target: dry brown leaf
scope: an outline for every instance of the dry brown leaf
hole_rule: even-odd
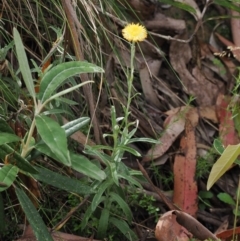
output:
[[[173,215],[176,215],[176,221],[190,232],[193,236],[199,240],[206,240],[210,238],[212,240],[218,240],[217,237],[193,217],[187,213],[182,211],[177,211],[176,209],[174,212],[173,210]]]
[[[219,121],[219,135],[222,143],[224,147],[227,147],[229,145],[235,145],[239,143],[239,139],[236,132],[233,118],[232,113],[228,108],[231,100],[231,97],[222,95],[219,95],[216,105],[216,110]]]
[[[198,122],[198,117],[197,112],[192,109],[186,116],[185,131],[185,135],[181,138],[180,145],[180,154],[175,155],[174,168],[174,191],[173,202],[182,210],[188,213],[193,216],[197,216],[196,215],[198,208],[198,191],[197,184],[195,179],[196,165],[196,159],[197,151],[195,133],[195,128]],[[191,120],[187,117],[191,116]]]
[[[189,239],[193,237],[191,233],[190,233],[182,226],[176,221],[176,215],[173,214],[174,211],[169,211],[162,215],[158,222],[156,226],[155,232],[155,236],[158,241],[189,241]]]
[[[182,33],[186,28],[186,24],[184,20],[176,19],[168,17],[161,13],[157,13],[153,19],[149,20],[144,22],[145,27],[149,30],[150,30],[154,32],[164,31],[165,30],[173,32],[177,34],[178,33]]]
[[[218,123],[218,118],[217,118],[215,106],[206,106],[202,107],[199,107],[199,113],[201,118],[205,118],[212,121],[212,122],[217,123]]]
[[[185,115],[187,111],[188,107],[183,107],[181,108],[177,108],[176,112],[172,115],[168,117],[167,118],[164,123],[165,130],[163,134],[160,139],[159,138],[160,143],[155,145],[152,149],[151,148],[143,158],[143,162],[147,162],[162,156],[169,148],[177,138],[182,131],[184,130],[185,120]]]
[[[223,83],[218,80],[208,80],[200,71],[199,67],[195,67],[192,73],[189,71],[187,66],[191,59],[192,59],[192,55],[191,50],[189,44],[177,42],[178,41],[172,41],[170,48],[170,61],[174,69],[179,75],[184,87],[183,89],[189,94],[193,95],[200,106],[207,106],[215,104],[217,96],[219,92],[223,85]]]
[[[161,106],[157,96],[157,94],[153,88],[152,77],[152,75],[157,75],[159,71],[162,61],[158,60],[150,60],[146,62],[148,63],[142,63],[140,69],[139,74],[140,72],[140,78],[143,92],[145,96],[147,102],[148,102],[156,107],[160,107]]]
[[[153,1],[134,0],[128,0],[128,4],[134,9],[136,14],[142,19],[144,20],[150,18],[152,18],[154,14],[155,13],[157,8],[157,4]],[[127,2],[123,1],[122,5],[126,5],[126,3]]]
[[[223,232],[227,230],[229,223],[228,218],[229,218],[228,214],[224,219],[224,221],[222,223],[214,233],[216,235]]]

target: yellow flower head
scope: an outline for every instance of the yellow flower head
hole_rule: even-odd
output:
[[[131,23],[133,24],[128,24],[122,31],[123,37],[127,40],[131,42],[143,41],[147,36],[147,32],[145,27],[139,24],[137,24]]]

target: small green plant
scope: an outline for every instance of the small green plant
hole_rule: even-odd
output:
[[[0,118],[0,147],[0,157],[2,161],[0,172],[0,193],[6,190],[13,185],[17,198],[38,240],[53,240],[46,227],[43,221],[29,197],[34,197],[25,183],[21,181],[21,175],[26,176],[67,191],[77,193],[81,195],[86,195],[94,192],[89,185],[80,181],[52,171],[46,168],[35,165],[33,162],[40,153],[44,153],[47,156],[58,162],[65,167],[69,167],[84,174],[90,178],[100,181],[106,179],[106,173],[82,155],[77,155],[68,149],[67,141],[67,137],[89,122],[89,117],[83,117],[72,121],[61,127],[58,123],[47,115],[58,113],[57,109],[51,109],[51,102],[72,91],[93,81],[88,81],[57,92],[58,88],[62,86],[69,77],[82,73],[95,73],[104,72],[101,68],[86,62],[71,61],[66,63],[61,63],[51,68],[42,76],[39,93],[35,93],[34,83],[24,48],[18,31],[14,28],[14,41],[17,57],[19,61],[20,70],[30,98],[32,102],[30,110],[22,99],[19,104],[21,104],[17,119],[20,118],[23,112],[31,113],[29,116],[25,115],[24,122],[24,128],[18,125],[18,130],[29,129],[22,135],[16,135],[10,127],[5,119]],[[0,222],[1,229],[4,229],[4,222]],[[0,215],[3,216],[3,209],[1,209]],[[39,135],[34,134],[36,129]]]
[[[159,218],[160,212],[160,208],[158,207],[156,207],[156,201],[154,197],[149,195],[144,194],[136,192],[136,193],[131,194],[129,197],[129,201],[131,206],[137,208],[135,207],[140,207],[144,209],[148,214],[150,216],[154,216],[154,220],[157,224],[157,222]]]
[[[204,191],[202,190],[198,193],[198,197],[200,201],[199,203],[199,207],[201,210],[205,210],[207,206],[208,207],[211,207],[211,205],[210,201],[213,197],[214,196],[212,192],[208,191]]]
[[[156,141],[148,138],[133,138],[138,128],[138,120],[129,123],[130,108],[130,104],[133,97],[131,95],[133,86],[134,68],[135,46],[135,42],[144,40],[147,34],[145,28],[138,24],[128,24],[123,30],[123,35],[130,43],[131,53],[130,68],[126,74],[127,79],[128,95],[126,106],[122,106],[124,114],[124,117],[117,117],[115,107],[111,106],[111,116],[112,134],[105,134],[104,137],[110,137],[113,142],[113,147],[105,146],[100,146],[88,147],[85,151],[87,154],[99,157],[106,167],[104,171],[106,178],[103,180],[93,182],[92,188],[97,191],[92,200],[92,202],[85,213],[81,227],[83,229],[85,228],[91,215],[95,212],[100,204],[102,207],[99,222],[97,237],[100,238],[104,238],[109,227],[114,226],[129,240],[136,240],[137,238],[134,232],[130,229],[129,225],[132,221],[132,213],[130,208],[126,201],[124,190],[120,184],[123,179],[126,182],[131,186],[141,187],[140,183],[134,178],[142,174],[138,171],[134,171],[127,167],[122,161],[123,156],[126,151],[134,155],[139,157],[141,156],[139,152],[129,146],[129,144],[136,142],[145,142],[156,143]],[[122,218],[116,218],[114,210],[116,204],[122,212]],[[103,152],[105,150],[111,151],[111,155],[108,155]]]

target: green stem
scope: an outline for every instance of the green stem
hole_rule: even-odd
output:
[[[134,64],[135,48],[135,44],[136,43],[132,42],[131,46],[131,50],[130,67],[130,75],[129,75],[127,80],[128,88],[128,92],[127,105],[125,113],[125,118],[124,120],[126,128],[128,124],[129,108],[130,110],[131,98],[132,100],[131,96],[133,84],[134,70]]]
[[[33,120],[30,127],[26,142],[24,143],[23,144],[21,155],[22,157],[26,157],[26,156],[30,150],[29,147],[31,140],[31,139],[33,135],[36,124],[35,117],[36,116],[40,113],[46,104],[47,101],[46,100],[44,104],[41,104],[39,101],[38,105],[35,105],[36,110],[34,116]]]
[[[32,138],[35,127],[35,118],[34,118],[31,124],[27,138],[26,143],[23,144],[23,146],[21,154],[22,157],[26,157],[26,156],[29,151],[29,147],[31,139]]]

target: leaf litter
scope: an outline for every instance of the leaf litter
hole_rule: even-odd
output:
[[[211,36],[203,36],[202,30],[205,26],[202,21],[206,10],[213,11],[206,1],[180,1],[196,10],[186,18],[186,11],[181,12],[181,16],[177,19],[175,16],[179,9],[171,6],[167,9],[157,1],[130,0],[128,2],[149,31],[150,38],[138,45],[135,61],[136,80],[134,84],[136,92],[143,93],[134,102],[131,107],[132,117],[139,120],[139,136],[157,138],[160,144],[154,146],[144,145],[136,145],[144,154],[141,162],[145,171],[152,176],[153,167],[157,168],[160,176],[162,165],[170,169],[174,176],[174,180],[170,187],[166,187],[160,178],[156,180],[157,186],[163,193],[170,190],[174,193],[170,195],[171,201],[176,210],[170,212],[170,218],[164,219],[167,212],[159,219],[163,221],[163,231],[159,230],[159,223],[156,228],[156,238],[162,241],[175,240],[179,237],[177,232],[184,233],[184,240],[189,240],[193,235],[201,240],[210,237],[216,241],[216,237],[213,233],[218,227],[219,222],[223,223],[222,216],[228,215],[230,227],[233,226],[233,214],[224,211],[225,205],[215,198],[210,201],[210,208],[199,209],[198,191],[208,189],[207,183],[208,173],[196,180],[197,163],[203,158],[212,163],[216,162],[218,156],[213,156],[212,160],[199,155],[199,146],[204,147],[208,150],[212,148],[214,139],[219,137],[224,147],[230,145],[238,145],[239,137],[235,129],[234,117],[229,109],[232,98],[231,92],[234,88],[235,80],[234,74],[239,64],[239,50],[233,50],[234,59],[214,55],[215,52],[219,52],[229,44],[236,48],[239,46],[239,30],[236,18],[231,18],[231,28],[233,35],[233,39],[228,39],[212,30],[212,35],[217,36],[216,46],[212,46],[209,40]],[[124,93],[125,87],[121,68],[129,67],[129,56],[128,48],[118,39],[113,39],[119,54],[109,51],[108,54],[113,58],[111,66],[107,73],[112,74],[113,78],[107,78],[113,103],[117,105],[126,104]],[[221,172],[228,179],[220,179],[211,190],[216,196],[221,188],[228,192],[231,188],[236,191],[238,183],[236,179],[240,170],[237,165],[227,164],[223,160],[221,169],[226,168],[227,173]],[[99,122],[103,132],[110,131],[108,126],[109,110],[108,101],[104,96],[108,92],[103,89],[101,98],[103,102],[98,114],[103,117]],[[125,22],[116,16],[96,6],[97,11],[111,22],[109,29],[124,27]],[[212,230],[204,236],[198,236],[192,227],[182,225],[187,222],[196,224],[197,219]],[[218,237],[223,239],[231,237],[233,231],[226,225]],[[86,143],[87,137],[79,131],[80,135],[74,135],[73,138],[82,145]],[[161,200],[158,205],[162,207],[162,210],[173,209],[169,202]],[[220,71],[221,67],[216,70],[216,63],[212,61],[217,58],[224,64],[225,73]],[[178,226],[175,231],[166,231],[165,223],[170,221],[170,228],[175,227],[176,221]],[[164,163],[153,166],[157,159],[163,157],[167,157]],[[228,13],[226,9],[220,5],[214,5],[218,11]],[[124,163],[138,161],[131,156],[125,158]],[[141,220],[137,215],[136,221],[147,227],[149,223]],[[145,191],[157,193],[155,189],[145,186]],[[193,31],[186,30],[189,23],[195,26]],[[121,82],[117,83],[114,74],[120,76]],[[196,225],[197,229],[202,231],[204,227]],[[230,148],[230,156],[236,150]],[[89,139],[90,143],[94,145],[94,140]],[[192,219],[183,213],[191,214]],[[221,177],[215,175],[214,181]],[[234,159],[239,155],[234,153]],[[234,193],[229,193],[235,198]],[[38,187],[34,187],[38,193]],[[231,11],[232,15],[237,13]],[[237,233],[239,228],[235,228]],[[65,239],[64,235],[60,238]]]

